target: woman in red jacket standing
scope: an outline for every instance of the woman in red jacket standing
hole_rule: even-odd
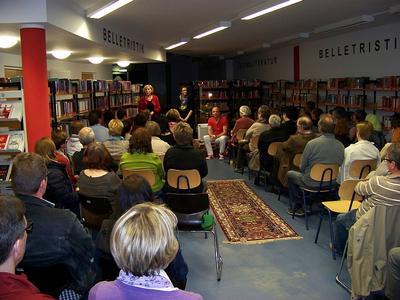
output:
[[[152,117],[153,119],[153,115],[156,114],[160,113],[161,109],[158,97],[157,96],[153,94],[154,90],[152,86],[153,85],[147,84],[149,85],[145,85],[143,91],[144,91],[144,95],[140,98],[138,106],[139,106],[139,112],[141,112],[145,110],[149,110]]]

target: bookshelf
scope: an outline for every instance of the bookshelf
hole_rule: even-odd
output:
[[[9,188],[9,183],[2,184],[8,182],[9,180],[13,157],[19,153],[23,152],[27,143],[27,140],[24,128],[24,97],[22,81],[19,78],[19,82],[4,82],[0,83],[0,182],[1,180],[0,189],[2,194],[7,193],[5,189]]]

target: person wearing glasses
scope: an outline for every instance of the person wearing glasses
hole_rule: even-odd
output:
[[[339,253],[343,252],[347,238],[349,228],[363,215],[373,207],[381,205],[390,206],[400,205],[400,143],[395,143],[389,147],[387,155],[383,160],[387,164],[388,174],[383,176],[376,175],[372,176],[367,180],[358,183],[355,188],[356,193],[364,197],[364,200],[358,209],[354,209],[347,213],[338,215],[336,221],[335,249]]]
[[[32,231],[33,222],[28,222],[25,217],[25,208],[23,202],[17,198],[12,196],[0,196],[0,281],[0,299],[6,300],[17,299],[35,300],[50,299],[54,299],[49,295],[41,294],[37,287],[32,284],[24,275],[16,275],[15,271],[16,267],[20,262],[24,256],[28,234]]]
[[[94,276],[93,267],[94,247],[91,236],[85,229],[76,216],[69,210],[55,208],[53,203],[48,201],[43,198],[47,185],[47,177],[48,171],[46,165],[45,159],[36,153],[20,153],[14,158],[11,174],[12,187],[15,194],[25,204],[26,210],[26,218],[35,224],[35,229],[30,235],[26,247],[26,252],[21,264],[22,268],[36,268],[49,267],[55,265],[63,265],[69,274],[57,274],[57,276],[63,276],[68,277],[67,288],[72,290],[79,294],[84,294],[93,282]]]

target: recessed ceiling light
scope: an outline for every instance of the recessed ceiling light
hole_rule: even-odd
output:
[[[220,22],[218,27],[215,28],[200,34],[192,38],[196,39],[199,39],[217,32],[221,31],[230,27],[231,26],[231,22],[227,21],[223,21],[221,22]]]
[[[114,0],[102,7],[86,15],[90,18],[98,19],[101,18],[106,15],[112,12],[129,3],[133,1],[134,0],[120,0],[116,1]]]
[[[297,3],[302,1],[304,0],[289,0],[276,5],[275,5],[259,11],[246,16],[241,18],[241,20],[250,20],[257,17],[280,9]]]
[[[19,39],[19,37],[13,36],[0,36],[0,48],[10,48],[14,46],[18,43]]]
[[[99,64],[103,62],[104,61],[104,57],[99,56],[95,56],[93,57],[89,57],[88,60],[90,62],[93,64]]]
[[[72,52],[68,50],[54,50],[50,52],[53,56],[54,57],[58,59],[64,59],[68,58],[71,54]]]
[[[129,61],[119,61],[118,60],[117,65],[123,68],[127,67],[132,63]]]

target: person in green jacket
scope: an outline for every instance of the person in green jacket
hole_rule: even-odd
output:
[[[120,161],[120,169],[123,173],[124,170],[133,170],[148,169],[152,170],[155,176],[155,182],[152,186],[152,191],[156,194],[161,191],[164,185],[164,173],[161,161],[157,154],[153,153],[151,142],[151,136],[145,128],[138,128],[132,135],[129,141],[129,148],[128,152],[123,154]]]

